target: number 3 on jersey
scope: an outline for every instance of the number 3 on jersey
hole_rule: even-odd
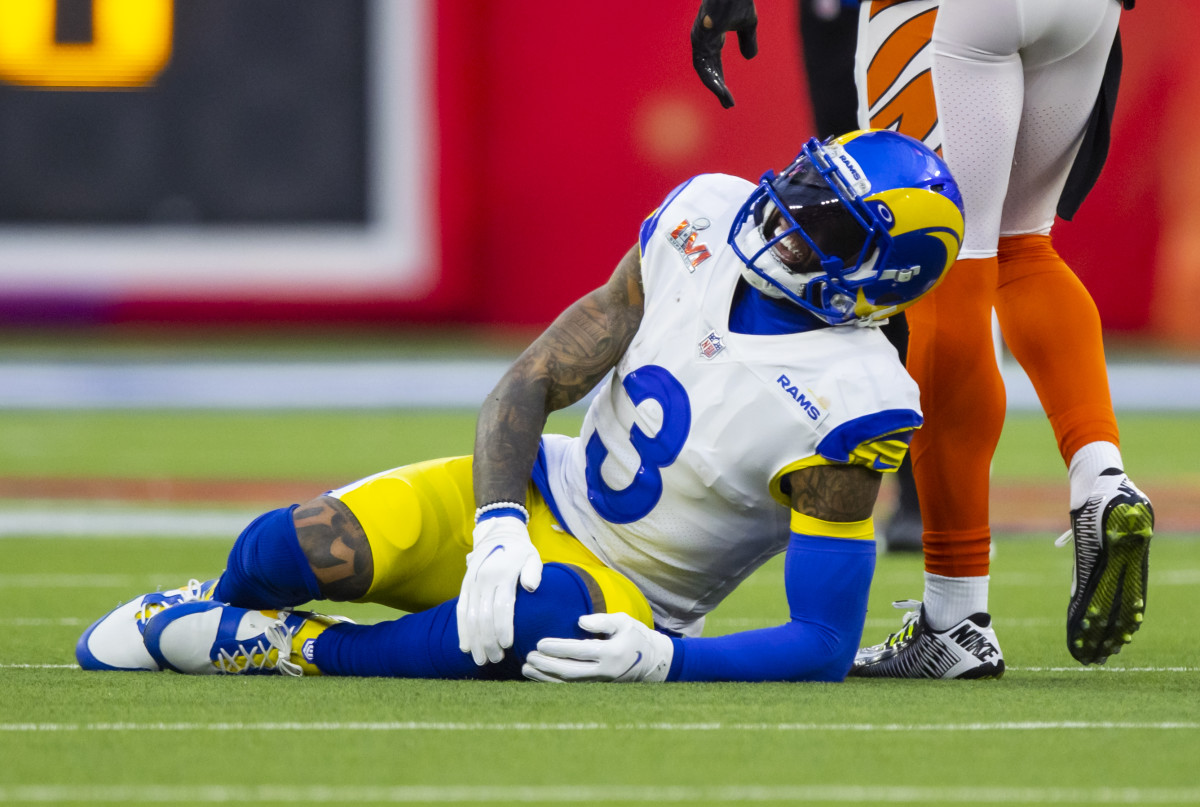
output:
[[[663,492],[661,469],[673,463],[682,449],[690,430],[691,420],[690,404],[685,388],[666,369],[655,365],[647,365],[627,374],[621,383],[635,407],[647,400],[655,400],[662,409],[662,423],[655,436],[650,437],[636,424],[632,426],[628,439],[640,458],[640,465],[629,485],[619,491],[610,487],[601,475],[601,467],[610,452],[597,433],[593,433],[586,446],[586,477],[588,498],[597,513],[610,522],[620,524],[630,523],[646,516],[657,504]]]

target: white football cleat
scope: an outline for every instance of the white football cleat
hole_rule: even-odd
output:
[[[160,671],[160,667],[145,648],[143,634],[148,620],[163,610],[185,603],[209,600],[218,579],[202,582],[192,579],[182,588],[142,595],[116,608],[91,625],[82,635],[76,644],[76,659],[82,669],[92,671],[104,670],[117,671]]]
[[[186,674],[279,674],[294,676],[321,674],[305,654],[313,639],[330,625],[350,620],[305,612],[282,610],[252,610],[209,601],[187,603],[162,612],[150,620],[145,629],[145,646],[157,664],[163,668]]]

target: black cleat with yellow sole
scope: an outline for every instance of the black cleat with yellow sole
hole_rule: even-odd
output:
[[[1070,513],[1072,528],[1055,542],[1060,546],[1073,539],[1075,556],[1071,594],[1067,615],[1067,645],[1072,656],[1082,664],[1103,664],[1129,642],[1142,623],[1146,609],[1149,547],[1154,525],[1154,510],[1149,500],[1120,469],[1110,468],[1102,473],[1085,504]]]

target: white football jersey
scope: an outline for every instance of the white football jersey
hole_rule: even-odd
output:
[[[918,390],[880,330],[845,325],[786,335],[755,335],[730,332],[730,312],[742,265],[726,241],[734,215],[755,186],[745,180],[725,175],[700,175],[679,189],[642,226],[644,317],[632,343],[588,409],[579,438],[545,435],[538,483],[562,524],[606,563],[630,577],[648,597],[659,626],[688,635],[698,635],[705,615],[762,563],[788,546],[790,508],[779,486],[782,476],[814,457],[843,462],[860,445],[920,424]]]

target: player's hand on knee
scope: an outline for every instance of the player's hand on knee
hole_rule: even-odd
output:
[[[580,640],[547,638],[539,641],[536,650],[528,654],[522,672],[529,679],[545,682],[597,681],[634,682],[661,682],[666,680],[673,658],[674,646],[670,638],[646,626],[627,614],[618,612],[583,615],[579,620],[579,627],[606,638]]]
[[[748,60],[757,54],[757,41],[756,36],[757,18],[753,0],[702,0],[697,17],[691,30],[691,39],[694,68],[706,86],[717,96],[725,109],[734,106],[734,100],[725,83],[721,53],[727,32],[737,31],[741,54]]]
[[[480,521],[473,530],[474,549],[467,557],[467,570],[463,581],[457,608],[457,617],[460,651],[471,653],[476,665],[503,660],[505,649],[511,648],[514,640],[514,610],[518,583],[526,590],[532,592],[540,585],[543,563],[529,536],[526,523],[516,516],[500,516]]]

